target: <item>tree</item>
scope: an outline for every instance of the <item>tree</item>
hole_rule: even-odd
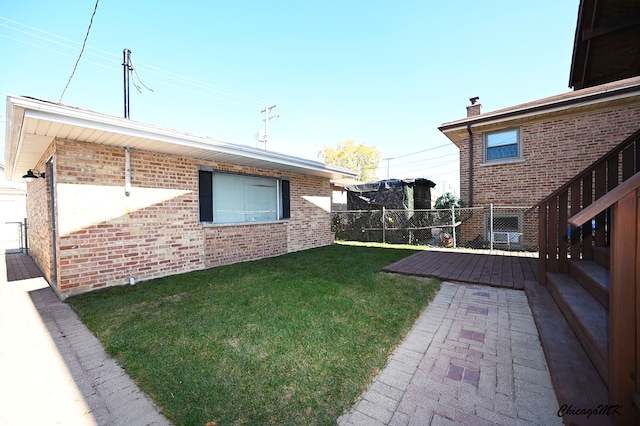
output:
[[[357,171],[357,180],[364,182],[368,182],[377,180],[375,173],[380,161],[381,154],[376,147],[370,147],[363,144],[356,145],[352,139],[338,144],[336,148],[330,147],[326,147],[322,150],[318,152],[318,157],[328,164],[345,168]]]
[[[435,201],[434,208],[437,209],[450,209],[451,207],[458,208],[462,207],[463,203],[456,195],[449,192],[445,192]]]

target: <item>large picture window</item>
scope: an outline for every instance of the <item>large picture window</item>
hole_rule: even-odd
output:
[[[484,163],[495,163],[521,159],[521,146],[519,129],[510,129],[496,132],[485,133],[483,139]]]
[[[199,170],[199,194],[200,222],[211,222],[221,224],[272,221],[289,218],[289,181],[272,178],[215,172],[204,170]]]

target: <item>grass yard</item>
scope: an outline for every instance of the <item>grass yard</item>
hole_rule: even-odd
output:
[[[153,280],[133,286],[116,287],[68,298],[68,302],[103,343],[106,349],[162,408],[166,417],[180,425],[201,425],[214,420],[219,425],[333,424],[368,385],[440,286],[436,281],[378,273],[382,267],[415,252],[410,250],[334,245],[268,259],[221,267]]]

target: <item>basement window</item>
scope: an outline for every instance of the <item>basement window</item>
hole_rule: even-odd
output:
[[[493,213],[493,240],[494,246],[505,248],[523,248],[523,243],[524,226],[523,223],[524,218],[522,213],[512,213],[507,212],[503,213]],[[485,234],[487,241],[491,241],[491,237],[490,214],[485,214],[484,220],[485,230]]]
[[[522,159],[522,147],[519,128],[485,133],[483,133],[483,159],[485,164],[491,164],[507,162]]]
[[[199,222],[221,224],[265,222],[288,219],[290,215],[289,181],[285,179],[278,179],[266,177],[209,171],[200,169],[199,174]]]

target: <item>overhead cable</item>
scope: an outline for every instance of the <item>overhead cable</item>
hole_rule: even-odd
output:
[[[80,53],[77,59],[71,74],[67,83],[60,97],[59,102],[61,102],[64,95],[74,75],[80,60],[84,51],[89,34],[92,26],[93,20],[97,10],[99,0],[96,0],[95,6],[93,12],[91,16],[89,25],[84,39]]]

